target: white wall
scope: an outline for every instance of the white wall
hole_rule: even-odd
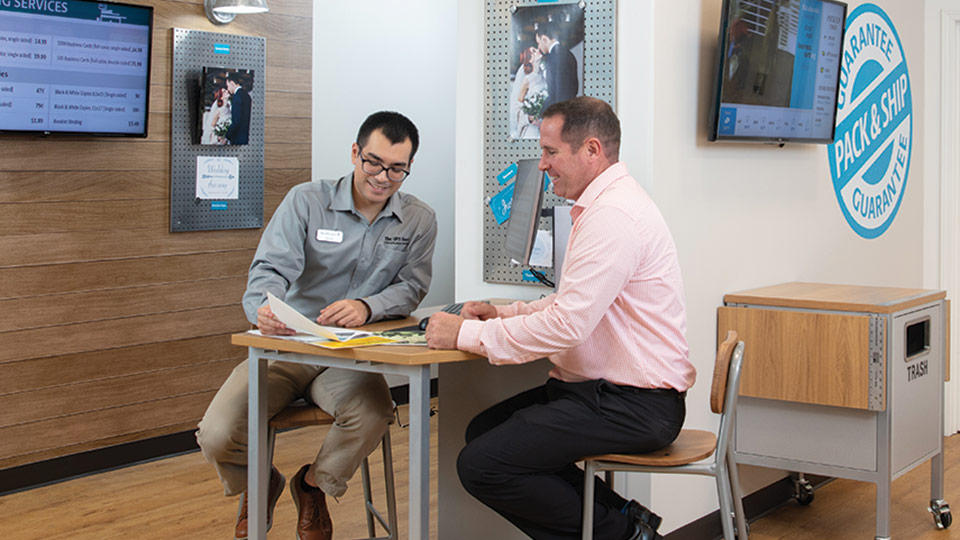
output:
[[[911,287],[922,287],[923,149],[923,23],[909,2],[876,1],[892,19],[902,40],[910,73],[914,104],[914,143],[911,167],[901,208],[891,227],[879,239],[865,240],[854,233],[843,218],[833,190],[825,146],[789,145],[783,148],[752,144],[719,144],[705,142],[706,110],[712,95],[720,3],[706,0],[656,1],[655,50],[656,95],[654,179],[651,190],[674,233],[687,288],[688,336],[701,381],[709,381],[716,330],[715,310],[726,292],[789,281],[811,281]],[[692,510],[687,494],[698,493],[698,515],[717,508],[709,480],[687,479],[680,488],[678,480],[655,478],[652,498],[659,507],[680,507],[682,501]],[[691,407],[687,422],[691,427],[715,425],[706,407]],[[710,384],[697,384],[687,398],[689,404],[707,402]],[[747,492],[763,486],[770,477],[744,474]],[[631,50],[630,38],[644,32],[621,35],[620,50]],[[670,516],[669,527],[681,526],[690,517]],[[629,89],[630,79],[621,73],[621,95]],[[850,2],[850,12],[861,2]]]
[[[833,192],[825,146],[793,144],[782,148],[756,144],[707,143],[706,138],[707,107],[711,101],[721,2],[714,0],[660,0],[640,2],[627,0],[618,3],[617,106],[623,128],[622,159],[658,204],[674,234],[686,285],[690,355],[699,372],[699,381],[688,395],[688,427],[715,429],[716,421],[707,406],[715,343],[716,311],[725,293],[788,281],[813,281],[889,286],[918,287],[923,285],[924,24],[921,10],[912,2],[875,0],[892,19],[903,42],[910,73],[914,105],[914,138],[913,157],[903,203],[893,224],[879,239],[865,240],[856,235],[844,220]],[[463,3],[458,32],[457,135],[457,298],[530,295],[528,288],[483,284],[480,269],[482,226],[482,178],[483,2],[476,2],[469,15]],[[627,493],[651,505],[666,518],[661,532],[668,532],[718,508],[712,480],[663,476],[649,481],[632,479]],[[742,478],[750,492],[780,477],[781,473],[750,469]],[[851,11],[861,2],[849,2]]]
[[[924,287],[946,289],[948,298],[955,299],[960,288],[960,254],[957,244],[960,233],[957,229],[957,217],[960,212],[960,201],[957,196],[957,161],[955,147],[959,125],[957,98],[959,92],[955,85],[960,67],[958,63],[960,56],[956,49],[958,41],[957,21],[960,17],[960,0],[927,0],[925,4],[925,60],[928,67],[925,74],[926,125],[924,135],[927,142],[924,163],[926,173],[924,195]],[[960,430],[960,378],[955,375],[946,385],[944,433],[949,435]],[[951,320],[951,374],[960,373],[960,318],[953,316]]]
[[[439,228],[434,258],[432,285],[422,305],[438,305],[453,301],[453,223],[454,147],[456,3],[443,0],[426,0],[418,2],[394,2],[386,0],[362,0],[339,2],[314,0],[312,179],[335,179],[351,171],[350,149],[360,125],[369,114],[378,110],[395,110],[407,116],[417,125],[420,135],[420,149],[415,157],[411,174],[401,189],[425,201],[436,210]]]

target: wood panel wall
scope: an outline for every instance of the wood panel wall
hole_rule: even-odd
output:
[[[149,128],[147,139],[71,137],[0,136],[0,446],[0,469],[194,428],[211,397],[234,365],[245,357],[245,351],[230,345],[228,335],[248,328],[239,303],[260,230],[169,233],[170,129],[171,104],[172,28],[182,28],[266,37],[267,43],[265,102],[265,222],[290,186],[310,179],[312,0],[271,0],[268,14],[239,16],[227,26],[215,26],[205,18],[202,0],[124,0],[155,7]]]

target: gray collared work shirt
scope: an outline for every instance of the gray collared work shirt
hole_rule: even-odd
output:
[[[437,230],[435,213],[430,207],[412,195],[398,192],[391,196],[372,224],[354,208],[352,193],[353,174],[349,174],[336,181],[307,182],[293,187],[278,207],[263,233],[249,271],[247,288],[243,298],[243,306],[248,320],[256,325],[257,311],[266,301],[266,292],[271,292],[314,321],[324,307],[340,299],[361,299],[370,307],[370,322],[390,317],[406,316],[416,307],[428,291],[432,273],[432,258]]]

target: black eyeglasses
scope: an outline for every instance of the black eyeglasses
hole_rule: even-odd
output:
[[[373,176],[377,176],[383,171],[387,171],[386,177],[391,181],[398,183],[403,182],[411,171],[398,166],[386,166],[378,161],[366,159],[362,153],[362,148],[358,152],[361,163],[361,168],[364,173]]]

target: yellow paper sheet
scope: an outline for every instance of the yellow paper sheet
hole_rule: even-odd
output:
[[[343,341],[327,341],[321,340],[309,342],[310,344],[330,349],[338,349],[378,345],[390,343],[394,341],[384,337],[371,335]]]

